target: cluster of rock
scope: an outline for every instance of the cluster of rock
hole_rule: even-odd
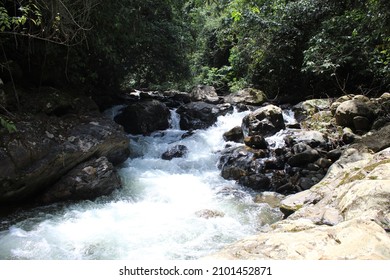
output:
[[[258,234],[244,239],[228,246],[219,252],[208,257],[212,259],[279,259],[283,260],[308,259],[390,259],[390,149],[388,148],[375,153],[368,149],[365,140],[346,149],[340,159],[332,166],[324,179],[309,190],[288,196],[278,205],[282,210],[291,214],[288,218],[275,223]],[[390,144],[389,134],[382,131],[375,137],[384,136]],[[387,133],[390,125],[386,126]]]
[[[324,178],[309,189],[283,198],[277,205],[285,214],[285,219],[263,229],[261,233],[241,240],[206,258],[217,259],[354,259],[390,259],[390,123],[389,116],[390,94],[386,93],[379,98],[367,98],[363,96],[344,96],[333,102],[329,100],[307,101],[298,105],[297,117],[301,116],[301,125],[328,132],[328,136],[339,137],[339,145],[345,145],[340,149],[341,155],[329,168]],[[261,196],[258,202],[264,202]],[[324,122],[324,116],[329,119]]]
[[[147,135],[159,130],[163,130],[169,128],[169,109],[177,109],[177,112],[180,116],[180,129],[187,130],[204,129],[210,127],[216,122],[218,117],[233,112],[234,106],[237,106],[244,110],[249,108],[249,106],[259,106],[265,102],[266,98],[263,92],[255,89],[247,89],[240,91],[239,96],[237,93],[226,96],[218,96],[215,89],[210,86],[201,85],[196,87],[189,93],[176,91],[156,92],[148,92],[136,91],[128,94],[122,97],[124,103],[129,104],[115,117],[115,121],[123,126],[126,132],[134,134],[142,134]]]
[[[241,127],[236,127],[224,134],[225,140],[230,141],[241,142],[245,145],[229,147],[222,151],[222,155],[219,162],[222,178],[236,180],[243,185],[261,191],[274,191],[285,194],[298,192],[309,188],[322,179],[330,165],[336,160],[339,153],[334,149],[335,143],[324,134],[318,131],[290,128],[284,131],[277,143],[272,137],[286,128],[282,109],[273,105],[267,105],[250,113],[243,119]]]

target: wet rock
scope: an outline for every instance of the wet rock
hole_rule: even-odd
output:
[[[302,177],[299,182],[299,186],[303,189],[301,190],[306,190],[311,188],[315,183],[314,182],[311,178],[303,177]]]
[[[240,143],[244,142],[243,141],[243,132],[241,126],[237,126],[232,129],[228,131],[223,134],[223,137],[225,141],[230,141]]]
[[[254,200],[255,203],[265,203],[269,205],[273,208],[279,207],[281,202],[285,197],[285,196],[275,192],[263,192],[260,194],[256,195],[255,199]]]
[[[222,153],[219,161],[218,166],[221,170],[221,176],[225,179],[234,180],[238,180],[242,177],[257,173],[262,166],[258,166],[260,162],[254,158],[254,153],[243,146],[239,147],[225,149]]]
[[[285,168],[285,166],[286,160],[284,156],[279,156],[275,157],[267,158],[264,162],[264,169],[267,170],[284,170]]]
[[[268,144],[264,137],[260,135],[255,135],[253,136],[249,136],[244,138],[244,144],[248,146],[255,149],[267,149],[268,145]]]
[[[260,90],[251,88],[247,88],[241,90],[236,93],[233,93],[225,97],[225,102],[230,103],[235,105],[240,104],[259,106],[266,102],[267,98],[264,92]]]
[[[270,189],[270,185],[271,181],[266,175],[260,174],[252,174],[252,175],[240,177],[239,182],[242,185],[251,188],[255,190],[264,191],[269,191]]]
[[[116,189],[121,187],[121,181],[112,164],[104,157],[97,159],[93,159],[79,165],[72,169],[69,173],[65,174],[62,178],[42,195],[36,200],[42,203],[47,204],[61,201],[72,200],[76,201],[77,200],[94,199],[101,196],[110,194]]]
[[[334,162],[339,159],[342,153],[342,149],[338,148],[336,149],[334,149],[328,152],[326,156],[333,162]]]
[[[318,152],[314,149],[308,149],[303,152],[295,154],[290,158],[289,158],[287,162],[290,166],[295,167],[303,166],[309,164],[307,163],[312,163],[316,161],[319,157],[320,156]]]
[[[181,129],[185,130],[204,129],[209,127],[213,125],[217,120],[218,116],[221,116],[233,111],[233,107],[229,104],[221,104],[215,105],[203,102],[191,102],[191,103],[183,105],[177,109],[177,112],[180,116],[180,125]]]
[[[282,110],[278,107],[273,105],[269,105],[256,110],[244,117],[242,124],[243,131],[245,136],[261,135],[265,137],[270,136],[281,130],[285,128],[285,125],[282,113]]]
[[[204,209],[196,212],[195,215],[201,218],[207,219],[214,218],[221,218],[225,216],[225,213],[221,212],[222,211],[208,209]]]
[[[177,145],[173,147],[172,147],[162,154],[161,158],[165,160],[170,160],[174,158],[180,158],[186,156],[188,152],[188,148],[184,145]]]
[[[163,103],[159,101],[155,100],[148,100],[134,103],[123,109],[121,113],[117,115],[114,119],[117,123],[122,125],[127,133],[136,134],[142,134],[147,135],[155,131],[167,129],[169,125],[170,112],[167,106]]]

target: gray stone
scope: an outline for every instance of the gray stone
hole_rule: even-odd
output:
[[[243,141],[243,132],[241,126],[237,126],[232,129],[228,131],[223,134],[223,137],[225,141],[231,141],[239,143],[242,143]]]
[[[364,117],[368,119],[370,123],[374,120],[375,114],[372,105],[366,102],[362,102],[361,100],[350,100],[344,102],[339,105],[336,111],[335,115],[336,123],[341,126],[345,127],[349,127],[355,130],[354,122],[354,118],[358,116]]]
[[[75,201],[77,200],[94,199],[103,195],[108,195],[116,189],[121,187],[121,181],[112,164],[104,157],[97,159],[93,159],[79,165],[63,176],[60,180],[41,195],[37,201],[47,204],[62,201],[71,200]]]
[[[243,131],[245,137],[248,136],[258,135],[259,134],[265,137],[270,136],[281,130],[285,128],[285,125],[282,113],[282,110],[278,107],[273,105],[269,105],[256,110],[244,117],[242,124]]]
[[[170,111],[165,104],[156,100],[145,100],[147,101],[142,101],[132,104],[127,107],[119,114],[114,118],[115,122],[122,125],[127,133],[136,134],[142,134],[147,135],[155,131],[167,129],[169,126]]]

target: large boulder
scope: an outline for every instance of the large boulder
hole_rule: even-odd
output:
[[[228,246],[221,251],[204,259],[253,260],[343,260],[347,259],[354,260],[388,260],[390,257],[390,239],[388,235],[379,225],[374,222],[360,219],[356,219],[341,223],[337,226],[331,227],[325,225],[321,226],[317,226],[309,221],[303,219],[299,221],[283,221],[273,225],[274,230],[268,233],[264,233],[247,238],[234,244]]]
[[[115,122],[122,125],[127,133],[136,134],[142,134],[147,135],[153,132],[160,130],[164,130],[169,128],[169,124],[170,112],[167,106],[163,103],[159,101],[155,100],[147,100],[134,103],[122,110],[123,111],[114,118]]]
[[[241,90],[236,93],[233,93],[229,95],[224,98],[225,102],[230,103],[235,105],[240,104],[248,105],[259,106],[266,102],[267,101],[267,97],[263,91],[257,89],[251,88],[246,88]]]
[[[126,160],[129,154],[129,140],[124,133],[122,128],[111,120],[98,115],[88,116],[70,116],[60,119],[54,116],[50,117],[44,116],[34,116],[26,115],[16,124],[18,131],[11,134],[0,135],[0,202],[5,203],[10,203],[25,200],[41,192],[55,184],[59,179],[80,164],[94,157],[105,157],[114,165],[119,164]]]
[[[372,106],[369,102],[364,102],[358,99],[352,99],[354,100],[349,100],[342,103],[338,106],[335,115],[336,123],[343,127],[349,127],[355,130],[362,127],[367,131],[370,127],[375,117],[375,112]],[[356,117],[363,117],[364,119],[365,125],[360,127],[356,124],[357,120]]]
[[[92,159],[77,166],[64,176],[55,184],[42,194],[37,200],[38,201],[46,204],[60,201],[71,200],[75,201],[77,200],[94,199],[103,195],[107,195],[111,193],[116,189],[121,187],[121,181],[112,164],[104,157],[96,159]]]
[[[203,102],[191,102],[191,103],[183,105],[177,109],[177,112],[180,116],[180,128],[186,130],[203,129],[207,128],[211,126],[216,122],[218,117],[226,114],[233,111],[233,107],[229,104],[220,104],[216,105]]]
[[[270,136],[281,130],[285,128],[285,125],[282,112],[282,109],[273,105],[269,105],[264,107],[260,108],[244,117],[242,124],[242,128],[245,136],[251,136],[259,134],[265,137]]]

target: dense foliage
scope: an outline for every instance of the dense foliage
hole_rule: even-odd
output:
[[[389,90],[390,37],[390,2],[385,0],[353,1],[313,0],[274,0],[270,1],[258,0],[236,0],[232,1],[215,1],[205,9],[199,2],[197,17],[204,16],[203,22],[207,22],[198,34],[201,44],[193,57],[193,63],[196,75],[200,81],[213,84],[222,90],[234,89],[248,85],[253,85],[266,91],[270,96],[297,97],[333,95],[348,92],[368,94]]]
[[[182,79],[188,74],[185,41],[186,26],[181,16],[182,1],[123,0],[113,1],[89,0],[3,0],[0,9],[0,42],[4,52],[0,59],[4,73],[11,61],[16,63],[21,67],[24,82],[39,84],[62,85],[66,84],[81,85],[88,87],[117,90],[121,85],[139,87]]]
[[[221,92],[233,91],[246,86],[254,86],[263,90],[271,97],[297,98],[316,97],[351,92],[374,94],[389,90],[390,36],[390,1],[386,0],[217,0],[122,0],[112,1],[90,0],[2,0],[0,6],[0,59],[2,79],[6,82],[12,77],[36,85],[78,85],[94,91],[98,88],[112,91],[137,87],[184,87],[188,88],[197,83],[211,84]],[[19,72],[14,70],[16,64],[21,68]]]

